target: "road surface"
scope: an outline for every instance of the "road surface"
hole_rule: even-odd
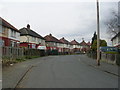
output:
[[[83,61],[88,59],[83,55],[64,55],[66,56],[60,55],[62,56],[50,56],[48,57],[44,60],[38,60],[40,61],[36,63],[32,65],[32,66],[21,80],[18,84],[17,87],[18,88],[118,88],[118,77],[114,75],[107,73],[95,68],[84,63],[85,62]]]

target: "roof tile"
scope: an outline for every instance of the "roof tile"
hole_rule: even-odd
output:
[[[58,39],[53,36],[51,35],[53,34],[48,34],[50,35],[47,35],[44,37],[47,42],[53,42],[62,43],[62,42],[58,40]]]
[[[29,35],[35,37],[39,37],[37,38],[45,39],[43,37],[34,31],[29,28],[23,28],[18,31],[22,32],[20,34],[20,36]]]
[[[73,44],[71,45],[79,45],[79,44],[75,39],[69,43]]]
[[[60,39],[61,42],[65,44],[70,44],[70,42],[63,37],[63,38]]]

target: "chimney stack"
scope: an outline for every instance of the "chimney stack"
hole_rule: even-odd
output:
[[[30,29],[30,25],[28,24],[27,23],[27,28]]]

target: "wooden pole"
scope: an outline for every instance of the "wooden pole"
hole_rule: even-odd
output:
[[[99,21],[99,1],[97,0],[97,64],[99,67],[100,63],[100,33],[99,30],[100,32]]]

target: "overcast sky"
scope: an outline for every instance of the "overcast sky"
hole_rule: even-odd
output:
[[[82,2],[79,0],[35,0],[2,0],[4,1],[0,1],[0,16],[6,20],[18,29],[25,27],[29,23],[31,27],[31,29],[35,31],[44,37],[46,35],[51,33],[52,34],[59,39],[63,37],[70,41],[74,39],[75,39],[79,42],[83,41],[82,40],[83,37],[86,42],[91,41],[93,34],[96,30],[96,0],[92,0],[92,2],[89,1],[91,0],[86,0],[86,2]],[[100,2],[100,35],[101,39],[106,39],[109,45],[111,44],[109,37],[109,35],[107,35],[106,30],[105,21],[109,20],[109,19],[111,16],[111,11],[115,10],[117,13],[118,5],[118,0],[109,0],[113,2]]]

